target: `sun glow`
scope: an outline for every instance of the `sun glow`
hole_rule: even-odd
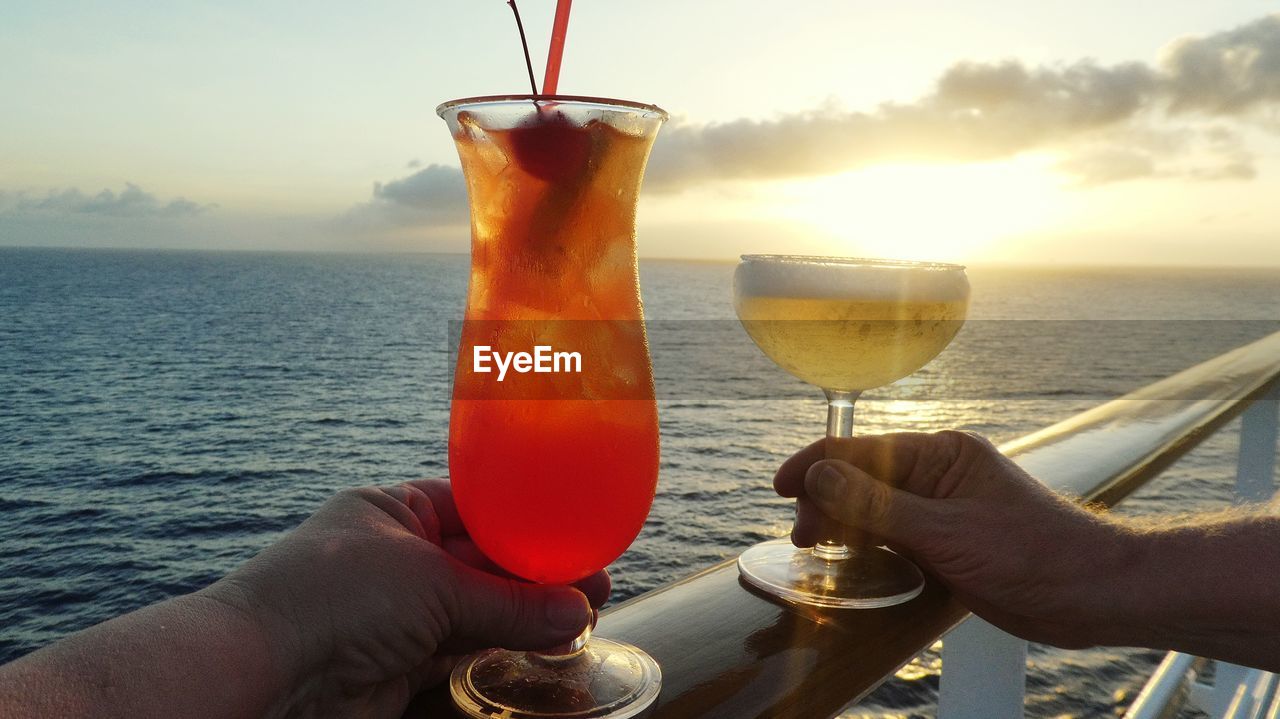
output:
[[[1000,162],[969,165],[894,165],[781,184],[773,195],[772,214],[781,219],[806,224],[828,237],[832,254],[924,260],[965,261],[999,259],[994,250],[1000,241],[1052,227],[1064,212],[1062,181],[1051,169],[1051,157],[1029,157]]]

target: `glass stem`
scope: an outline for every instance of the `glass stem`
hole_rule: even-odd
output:
[[[572,641],[569,646],[569,654],[576,654],[584,649],[591,636],[594,622],[590,622],[584,629],[581,634]]]
[[[825,442],[825,458],[850,461],[852,457],[850,442],[853,436],[854,406],[860,392],[825,390],[828,403],[827,431]],[[856,534],[851,529],[832,520],[827,520],[822,526],[820,536],[812,551],[815,556],[830,561],[846,559],[852,555],[853,547],[857,545]]]

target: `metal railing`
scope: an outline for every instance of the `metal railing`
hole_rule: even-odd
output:
[[[1025,688],[1026,643],[973,618],[932,579],[918,599],[900,606],[874,610],[843,611],[794,606],[755,593],[740,581],[733,559],[632,599],[603,613],[596,633],[642,646],[663,666],[664,688],[648,717],[801,718],[833,716],[863,697],[944,635],[939,715],[943,719],[1022,717]],[[1270,497],[1277,433],[1277,390],[1280,386],[1280,333],[1276,333],[1001,447],[1002,451],[1053,489],[1080,497],[1082,501],[1113,505],[1159,473],[1244,411],[1238,482],[1243,497]],[[1275,682],[1223,663],[1218,668],[1214,696],[1228,696],[1222,708],[1228,715],[1280,719],[1280,708],[1271,703]],[[1166,711],[1179,693],[1195,694],[1195,685],[1185,680],[1194,658],[1169,657],[1148,688],[1135,703],[1135,711]],[[416,706],[431,712],[448,712],[447,689]]]

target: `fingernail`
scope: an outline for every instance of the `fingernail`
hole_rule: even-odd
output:
[[[815,485],[811,490],[817,499],[836,500],[842,497],[845,490],[846,479],[838,470],[826,465],[816,477]]]
[[[559,588],[549,595],[546,607],[546,617],[549,624],[556,629],[569,630],[576,630],[584,628],[586,623],[584,620],[587,614],[586,604],[580,592],[567,588]]]

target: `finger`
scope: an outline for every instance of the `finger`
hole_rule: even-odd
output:
[[[437,541],[438,534],[436,517],[428,509],[424,511],[414,506],[426,503],[425,499],[415,500],[413,496],[419,492],[403,485],[388,487],[380,486],[362,487],[344,491],[338,496],[344,499],[351,499],[369,504],[386,514],[411,533],[421,538],[431,541]]]
[[[773,480],[775,491],[781,496],[790,498],[802,495],[804,491],[804,477],[807,470],[813,463],[823,459],[825,451],[824,446],[825,440],[818,440],[797,452],[783,462],[777,471]]]
[[[805,548],[814,546],[820,537],[820,533],[822,525],[820,518],[824,514],[808,497],[802,496],[796,502],[796,520],[791,535],[792,543],[797,547]]]
[[[924,530],[933,524],[930,520],[933,510],[930,501],[910,493],[894,489],[850,464],[836,460],[824,460],[813,465],[806,474],[805,486],[806,494],[823,513],[844,524],[869,532],[885,539],[911,548],[921,540]]]
[[[520,578],[504,569],[487,557],[471,539],[465,535],[445,536],[441,546],[452,556],[468,566],[502,577],[519,580]],[[607,600],[611,591],[611,578],[605,569],[572,584],[586,596],[591,607],[599,607]]]
[[[791,540],[794,546],[801,548],[814,547],[820,540],[832,540],[847,544],[856,544],[869,543],[873,545],[885,544],[894,551],[910,558],[911,554],[910,550],[895,543],[865,532],[859,532],[825,514],[813,501],[806,497],[802,497],[797,500],[797,519],[791,535]]]
[[[437,519],[441,534],[445,536],[465,533],[465,528],[458,512],[449,481],[442,478],[417,479],[403,484],[420,491],[430,500],[431,507]]]
[[[964,440],[973,440],[966,432],[944,431],[936,433],[920,433],[908,432],[856,437],[843,448],[848,455],[845,459],[869,475],[889,485],[923,497],[937,497],[947,493],[939,489],[939,480],[952,471],[962,450]]]
[[[572,584],[585,595],[590,605],[594,608],[598,608],[608,600],[611,590],[611,578],[606,569],[601,571]]]
[[[465,657],[457,655],[435,655],[408,673],[410,695],[416,695],[421,691],[434,686],[448,677],[457,663]],[[405,716],[412,715],[405,712]]]
[[[966,446],[989,445],[982,440],[963,432],[946,431],[937,433],[895,433],[883,435],[864,435],[841,441],[837,449],[838,457],[831,457],[827,450],[825,439],[811,444],[784,462],[774,479],[775,489],[783,496],[791,497],[803,494],[805,475],[814,463],[825,458],[839,458],[888,484],[925,497],[939,496],[954,488],[939,488],[939,480],[952,469]]]
[[[473,643],[478,646],[498,646],[511,649],[543,649],[572,641],[591,621],[591,609],[583,593],[571,587],[533,584],[502,578],[456,563],[456,581],[452,583],[453,599],[451,645]]]

